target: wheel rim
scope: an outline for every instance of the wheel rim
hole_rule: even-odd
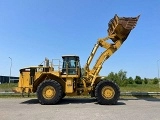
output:
[[[112,99],[114,97],[115,93],[114,89],[112,87],[108,86],[104,86],[102,89],[102,96],[106,99]]]
[[[43,89],[42,93],[44,98],[47,99],[51,99],[55,96],[56,92],[55,88],[51,86],[47,86]]]

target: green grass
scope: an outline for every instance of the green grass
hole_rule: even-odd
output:
[[[160,89],[158,84],[144,84],[140,85],[136,84],[129,84],[125,87],[120,87],[121,92],[160,92]],[[12,92],[12,90],[15,86],[16,88],[18,84],[17,83],[13,83],[7,84],[9,83],[3,83],[5,84],[0,84],[0,92]]]
[[[120,87],[120,90],[123,92],[160,92],[160,89],[158,84],[141,84],[143,85],[137,84],[130,84],[125,87]]]
[[[18,86],[18,84],[16,83],[9,83],[11,84],[7,83],[2,83],[4,84],[0,84],[0,92],[12,92],[12,90],[13,88]]]

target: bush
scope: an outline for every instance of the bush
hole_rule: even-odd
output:
[[[154,84],[158,84],[159,80],[156,78],[154,78],[152,83]]]
[[[148,84],[148,81],[145,77],[144,80],[144,84]]]
[[[126,79],[122,81],[121,80],[120,86],[122,87],[126,87],[128,84],[128,80]]]
[[[131,77],[129,77],[128,80],[128,84],[133,84],[134,82],[133,78]]]
[[[136,76],[135,81],[136,84],[142,84],[142,80],[140,76]]]

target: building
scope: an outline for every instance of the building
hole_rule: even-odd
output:
[[[19,77],[15,77],[11,76],[12,77],[8,76],[0,76],[0,81],[1,85],[3,83],[9,83],[9,79],[10,79],[10,83],[18,83]]]

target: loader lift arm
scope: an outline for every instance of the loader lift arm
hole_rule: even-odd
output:
[[[88,59],[84,68],[84,69],[86,76],[84,79],[86,81],[90,82],[91,84],[92,87],[94,83],[96,78],[100,71],[104,62],[113,54],[114,54],[114,52],[118,50],[123,43],[127,38],[131,30],[135,27],[138,20],[140,16],[134,17],[118,17],[116,14],[113,19],[111,19],[108,25],[108,35],[107,37],[98,39],[98,40],[94,47],[93,48],[91,53]],[[101,47],[105,48],[105,51],[100,55],[92,69],[90,69],[90,65],[99,47]],[[114,42],[112,43],[110,43],[106,41],[110,39]]]

